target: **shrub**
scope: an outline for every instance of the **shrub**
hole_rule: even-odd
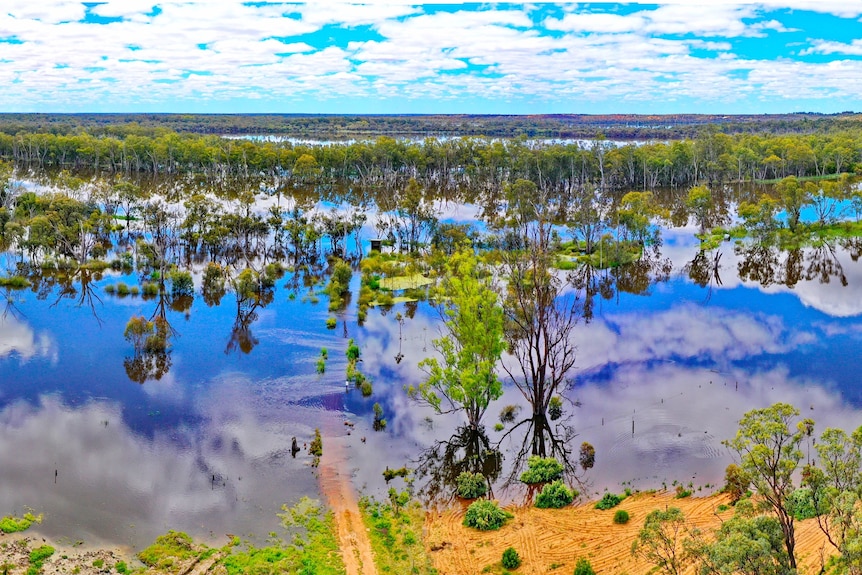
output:
[[[628,512],[624,510],[617,510],[614,515],[613,522],[620,525],[627,524],[630,519],[630,516]]]
[[[314,457],[312,465],[317,468],[323,451],[322,439],[321,434],[319,429],[315,429],[314,437],[311,442],[309,446],[309,451]]]
[[[171,282],[171,294],[173,297],[184,296],[194,296],[194,286],[192,276],[190,272],[177,270],[170,273],[169,278]]]
[[[42,515],[36,516],[30,513],[25,513],[20,519],[12,516],[3,517],[0,521],[0,533],[8,534],[27,530],[34,522],[41,523],[42,519]]]
[[[494,428],[494,430],[498,432],[504,430],[505,428],[505,426],[501,423],[497,422],[499,423],[495,423]]]
[[[539,456],[530,456],[528,460],[528,469],[521,474],[520,479],[523,483],[532,484],[550,482],[561,478],[564,470],[563,465],[553,457],[547,458],[543,458]]]
[[[118,282],[116,286],[116,293],[120,296],[124,296],[129,295],[130,289],[128,285],[123,282]]]
[[[317,361],[316,366],[317,373],[321,374],[325,373],[326,367],[326,363],[324,358],[320,357]]]
[[[596,574],[590,563],[587,559],[583,558],[579,558],[574,571],[574,575],[596,575]]]
[[[487,492],[487,483],[485,477],[480,473],[473,473],[465,471],[458,475],[456,480],[458,496],[467,499],[475,499],[484,496]]]
[[[330,316],[326,318],[326,328],[329,329],[335,329],[337,326],[337,321],[336,317]]]
[[[501,562],[503,567],[507,569],[517,569],[521,564],[521,559],[517,551],[512,547],[508,547],[503,553]]]
[[[27,571],[28,575],[41,572],[43,566],[45,561],[54,554],[55,550],[53,547],[47,545],[43,545],[30,551],[29,560],[30,566]]]
[[[794,490],[788,499],[788,508],[790,512],[796,520],[801,521],[818,516],[817,507],[814,501],[811,488],[805,487]]]
[[[409,475],[410,471],[408,468],[404,467],[397,469],[391,469],[387,466],[382,474],[384,479],[387,483],[396,477],[400,477],[405,478]]]
[[[157,283],[151,282],[145,282],[142,286],[142,291],[143,295],[149,297],[153,296],[157,296],[159,292],[159,287]]]
[[[129,569],[127,565],[124,561],[120,561],[116,563],[114,567],[117,572],[124,575],[128,573],[129,573]]]
[[[750,480],[743,470],[737,465],[732,463],[727,466],[725,473],[725,484],[722,491],[730,496],[732,505],[740,500],[745,494],[750,484]]]
[[[472,503],[468,508],[462,525],[483,531],[496,530],[503,526],[505,522],[513,517],[512,514],[500,508],[496,501],[483,500],[479,500]]]
[[[558,509],[571,504],[576,494],[573,490],[569,488],[560,480],[553,481],[555,482],[545,484],[536,499],[536,507],[541,508],[551,508]]]
[[[113,294],[116,293],[116,286],[113,284],[109,284],[105,286],[104,291],[109,294]]]
[[[359,347],[355,343],[355,342],[352,338],[349,339],[347,348],[345,353],[349,361],[355,361],[359,359],[360,355],[360,351]]]
[[[604,495],[600,501],[595,504],[595,508],[602,510],[607,510],[612,508],[620,504],[625,497],[623,495],[619,495],[608,492],[604,494]]]
[[[362,381],[360,388],[363,397],[368,397],[372,395],[373,391],[372,384],[367,378]]]

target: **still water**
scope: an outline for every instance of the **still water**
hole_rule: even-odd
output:
[[[400,304],[387,311],[372,309],[360,327],[354,304],[341,314],[335,330],[326,329],[326,297],[317,303],[290,294],[290,272],[278,282],[272,302],[244,317],[230,291],[217,306],[209,306],[198,296],[187,310],[165,312],[175,334],[167,372],[142,384],[131,381],[124,364],[134,352],[122,334],[131,315],[153,316],[159,300],[107,295],[103,286],[122,280],[133,286],[137,279],[109,270],[91,278],[89,295],[78,280],[71,292],[58,286],[4,291],[0,330],[0,515],[31,510],[46,514],[41,531],[55,537],[142,547],[170,528],[213,541],[230,532],[260,540],[277,527],[280,507],[305,495],[321,497],[307,450],[291,455],[291,438],[308,444],[315,428],[345,443],[356,488],[371,495],[385,494],[384,467],[422,467],[416,486],[425,495],[435,492],[426,483],[440,461],[428,450],[455,436],[460,418],[438,416],[408,400],[403,387],[424,377],[417,363],[432,353],[441,320],[429,303]],[[646,489],[679,482],[697,487],[719,483],[731,457],[720,442],[732,436],[743,412],[778,401],[791,402],[819,425],[853,428],[859,424],[862,392],[857,382],[862,341],[862,264],[851,245],[762,255],[727,242],[711,254],[707,274],[692,273],[699,249],[692,228],[676,228],[663,231],[664,244],[652,258],[667,274],[647,270],[645,283],[626,280],[624,272],[596,271],[593,279],[613,286],[598,294],[579,294],[590,299],[591,317],[577,326],[578,362],[566,409],[574,452],[583,440],[596,446],[596,465],[586,476],[592,494],[629,485]],[[525,436],[492,429],[502,406],[525,403],[510,385],[485,416],[490,444],[502,441],[503,467],[494,490],[501,499],[519,501],[519,489],[502,487]],[[374,395],[368,399],[344,385],[347,338],[355,338],[362,351],[362,370],[374,380]],[[373,402],[382,405],[388,428],[376,433],[371,427]],[[325,374],[316,373],[316,360],[324,346],[329,351]],[[15,256],[6,253],[1,264],[10,267]],[[359,275],[354,273],[352,292],[359,291]]]

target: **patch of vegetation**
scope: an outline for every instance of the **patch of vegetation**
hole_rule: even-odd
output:
[[[404,467],[396,469],[391,469],[388,467],[386,467],[382,474],[384,478],[387,483],[391,480],[397,477],[401,477],[403,478],[408,476],[410,472],[409,468]]]
[[[520,566],[522,562],[520,557],[517,551],[512,547],[510,547],[503,551],[501,562],[502,566],[507,569],[516,569]]]
[[[458,496],[465,499],[475,499],[484,496],[487,492],[487,482],[484,476],[480,473],[473,473],[465,471],[459,474],[456,480]]]
[[[463,521],[463,525],[469,527],[482,531],[495,530],[500,529],[508,519],[515,517],[512,514],[500,508],[496,501],[483,500],[479,500],[472,503],[468,508]]]
[[[332,316],[328,316],[326,320],[326,328],[329,329],[335,329],[337,326],[337,318]]]
[[[543,486],[542,490],[537,496],[535,505],[539,508],[549,508],[558,509],[571,504],[577,494],[576,492],[565,485],[562,480],[556,480]]]
[[[574,575],[596,575],[596,573],[592,567],[590,561],[584,558],[578,558],[574,571]]]
[[[56,550],[52,547],[47,545],[43,545],[31,551],[29,557],[29,566],[26,572],[29,575],[36,575],[41,572],[43,566],[46,560],[52,556]]]
[[[316,370],[318,374],[322,374],[325,373],[326,367],[326,360],[322,357],[321,357],[317,359],[316,366]]]
[[[628,512],[624,510],[617,510],[614,515],[613,520],[615,524],[623,525],[628,523],[630,519],[630,516]]]
[[[7,516],[0,519],[0,532],[7,534],[25,531],[34,523],[41,523],[42,519],[42,515],[41,514],[37,516],[30,513],[25,513],[22,517],[18,518],[11,516]]]
[[[687,489],[681,485],[677,485],[675,491],[675,498],[681,499],[689,497],[693,494],[691,489]]]
[[[263,548],[249,547],[242,551],[225,549],[229,554],[218,561],[228,575],[284,573],[296,573],[302,575],[343,575],[344,567],[340,557],[334,523],[331,513],[324,513],[319,503],[307,498],[303,498],[292,507],[283,507],[284,514],[279,514],[283,526],[292,532],[292,541],[288,543],[280,542],[276,545]]]
[[[813,518],[819,515],[816,504],[814,500],[812,489],[809,487],[803,487],[793,491],[788,498],[788,508],[790,512],[797,521]]]
[[[507,405],[501,410],[499,418],[501,423],[510,423],[514,422],[517,415],[520,410],[520,407],[516,405]]]
[[[553,457],[545,458],[538,456],[530,456],[528,459],[528,469],[521,474],[520,479],[523,483],[533,484],[550,482],[562,478],[564,469],[562,464]]]
[[[601,510],[607,510],[612,508],[618,505],[625,499],[625,495],[620,495],[608,492],[606,492],[603,496],[601,500],[595,504],[595,508]]]
[[[561,396],[553,396],[550,400],[548,406],[548,413],[549,417],[553,422],[561,418],[563,414],[563,404]]]
[[[420,274],[416,273],[410,275],[394,277],[387,277],[379,280],[379,288],[383,290],[396,291],[410,289],[414,289],[431,285],[434,281]]]
[[[381,431],[386,429],[387,424],[387,420],[383,416],[383,408],[379,403],[375,402],[372,409],[374,414],[373,427],[374,431]]]
[[[389,503],[382,503],[364,496],[359,503],[363,519],[369,534],[377,568],[380,573],[428,575],[436,574],[423,542],[424,510],[418,502],[402,502],[396,507]]]
[[[319,428],[316,427],[314,437],[309,446],[309,451],[314,457],[312,464],[312,466],[317,467],[319,464],[323,451],[323,447],[321,434]]]
[[[171,530],[166,534],[159,536],[153,544],[138,553],[137,558],[147,566],[158,569],[169,569],[179,562],[184,562],[197,557],[208,548],[195,545],[189,534]]]
[[[24,277],[20,276],[12,276],[8,277],[0,277],[0,287],[15,289],[23,289],[28,287],[31,285],[28,279]]]
[[[124,575],[129,573],[130,571],[125,561],[120,561],[115,564],[114,569],[119,573]]]

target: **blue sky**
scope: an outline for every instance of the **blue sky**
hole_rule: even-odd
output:
[[[862,0],[800,0],[745,3],[679,1],[663,4],[580,3],[482,4],[449,3],[427,4],[373,0],[364,3],[166,2],[127,0],[101,3],[57,1],[3,0],[0,14],[0,110],[6,112],[465,113],[747,113],[862,111]]]

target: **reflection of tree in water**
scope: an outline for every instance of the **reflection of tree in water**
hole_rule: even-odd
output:
[[[250,353],[260,341],[252,334],[251,325],[259,318],[257,310],[265,307],[274,300],[274,292],[271,285],[265,285],[265,281],[260,274],[250,269],[246,269],[236,278],[232,282],[236,298],[236,315],[234,323],[225,351],[228,354],[238,350],[246,354]]]
[[[843,287],[849,284],[836,251],[836,240],[822,238],[812,247],[803,248],[797,247],[783,251],[771,242],[754,242],[734,249],[741,259],[737,266],[740,279],[759,283],[763,287],[775,284],[781,284],[791,288],[803,279],[808,281],[817,280],[821,283],[829,283],[833,278],[837,278]]]
[[[75,300],[77,307],[87,306],[101,326],[101,320],[96,312],[96,303],[103,304],[97,292],[97,286],[93,283],[102,280],[102,273],[82,267],[79,267],[69,273],[59,275],[57,283],[58,288],[57,298],[52,307],[56,306],[63,299]]]
[[[512,465],[508,475],[504,483],[504,487],[509,487],[518,483],[518,479],[526,464],[527,460],[530,456],[553,457],[563,464],[566,476],[569,480],[579,484],[583,484],[583,472],[587,469],[578,467],[578,462],[574,460],[572,441],[577,435],[572,426],[566,423],[553,423],[542,413],[520,421],[504,434],[498,446],[509,438],[517,446],[514,450]]]
[[[149,380],[159,380],[168,373],[172,365],[171,352],[171,339],[178,334],[167,320],[167,310],[175,305],[173,300],[188,297],[171,298],[165,288],[165,283],[163,279],[159,283],[159,293],[155,310],[149,320],[142,316],[133,317],[129,320],[124,333],[126,340],[133,344],[134,354],[130,357],[125,357],[123,364],[128,377],[132,381],[142,384]]]
[[[579,290],[582,301],[582,317],[588,324],[594,316],[598,296],[608,302],[620,293],[630,293],[636,295],[648,294],[650,287],[655,283],[668,281],[673,265],[669,258],[663,258],[658,245],[644,249],[642,257],[633,262],[610,268],[600,268],[590,265],[587,261],[579,265],[569,273],[569,280],[575,288]]]
[[[482,426],[476,428],[466,425],[457,428],[454,434],[447,440],[437,442],[422,452],[416,462],[416,477],[422,485],[418,494],[429,504],[449,501],[455,496],[457,476],[462,472],[481,473],[486,479],[490,487],[499,476],[502,468],[502,454],[492,446]]]

